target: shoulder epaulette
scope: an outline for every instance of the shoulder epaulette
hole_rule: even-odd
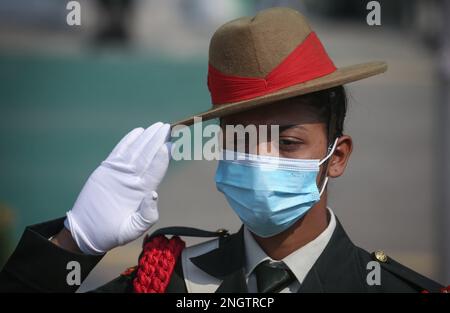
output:
[[[225,229],[221,228],[215,231],[208,231],[190,227],[176,226],[170,227],[161,228],[157,230],[150,235],[146,237],[146,240],[156,236],[163,235],[183,236],[192,237],[201,237],[205,238],[212,237],[225,237],[229,235],[229,231]]]
[[[379,262],[382,268],[396,276],[407,282],[418,290],[418,292],[445,292],[446,288],[442,285],[424,276],[401,264],[386,255],[384,251],[379,250],[371,253],[373,260],[374,260]]]

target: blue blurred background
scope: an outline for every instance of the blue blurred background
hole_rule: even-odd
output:
[[[331,184],[330,204],[356,243],[369,250],[384,249],[391,256],[411,267],[442,282],[448,281],[448,215],[445,202],[447,181],[443,180],[442,163],[447,137],[443,136],[442,90],[447,90],[440,61],[448,57],[448,51],[442,48],[442,30],[446,21],[442,1],[381,1],[381,26],[367,26],[367,1],[330,1],[324,0],[282,1],[194,0],[81,0],[81,26],[66,25],[66,0],[3,0],[0,5],[0,264],[5,261],[18,241],[25,226],[61,216],[70,208],[88,176],[107,155],[119,139],[132,128],[149,125],[157,121],[171,122],[209,108],[210,104],[206,83],[208,42],[215,29],[224,22],[272,6],[282,5],[298,9],[307,16],[337,66],[373,60],[388,60],[388,74],[348,86],[351,98],[346,132],[355,138],[355,150],[345,176]],[[240,224],[212,183],[216,164],[206,161],[190,161],[172,165],[161,189],[161,220],[156,227],[178,224],[213,229],[224,227],[235,231]],[[139,241],[109,253],[86,281],[83,291],[107,281],[136,262],[140,247]]]

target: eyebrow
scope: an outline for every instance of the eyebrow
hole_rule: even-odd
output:
[[[280,133],[286,130],[292,128],[296,128],[305,131],[309,130],[304,126],[300,124],[287,124],[285,125],[278,125],[279,127],[279,131]],[[221,120],[221,126],[231,125],[235,125],[240,123],[235,123],[229,124],[223,123],[223,125]],[[269,124],[266,126],[273,126],[277,124],[275,124]]]
[[[280,132],[282,132],[288,129],[292,128],[296,128],[307,131],[307,128],[302,125],[297,124],[293,124],[291,125],[285,125],[281,126],[280,124],[279,128]]]

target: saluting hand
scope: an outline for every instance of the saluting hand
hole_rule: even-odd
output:
[[[166,172],[170,161],[170,125],[158,122],[146,129],[140,128],[134,129],[123,138],[107,158],[91,175],[85,184],[73,207],[67,214],[65,225],[70,232],[80,250],[87,254],[102,254],[118,246],[123,245],[136,239],[145,233],[158,219],[157,197],[156,191]]]

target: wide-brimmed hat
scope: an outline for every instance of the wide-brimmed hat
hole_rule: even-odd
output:
[[[201,117],[203,121],[247,110],[284,99],[326,89],[359,80],[385,72],[387,68],[387,63],[381,61],[364,63],[337,68],[329,57],[322,44],[304,16],[298,11],[287,8],[272,8],[261,11],[253,17],[244,17],[233,20],[221,26],[214,34],[210,42],[209,53],[208,82],[208,88],[211,94],[212,109],[177,122],[172,125],[184,124],[190,126],[194,121],[194,117]]]

